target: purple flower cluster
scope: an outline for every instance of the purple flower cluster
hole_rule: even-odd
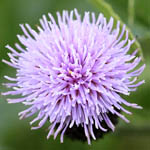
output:
[[[37,27],[37,31],[33,30],[28,24],[20,25],[24,34],[23,36],[17,35],[23,47],[16,43],[16,50],[9,46],[5,46],[12,52],[8,54],[10,58],[10,62],[3,60],[3,62],[17,69],[16,78],[5,76],[5,78],[13,82],[10,83],[6,83],[6,86],[14,90],[3,93],[3,95],[21,95],[21,98],[12,99],[8,99],[8,103],[21,103],[31,107],[19,113],[20,119],[26,118],[34,114],[38,114],[36,118],[30,122],[31,126],[35,122],[40,120],[40,121],[37,127],[32,127],[32,129],[37,129],[42,127],[47,120],[50,122],[48,138],[53,134],[55,139],[60,131],[61,135],[61,142],[63,142],[63,137],[67,128],[72,128],[74,124],[77,126],[82,126],[89,145],[91,141],[91,138],[96,139],[93,131],[93,127],[103,131],[108,131],[102,126],[101,122],[104,121],[113,132],[115,128],[107,113],[111,113],[121,118],[127,122],[129,121],[119,112],[121,111],[130,114],[132,113],[123,108],[122,104],[135,108],[142,108],[136,104],[130,103],[123,99],[120,95],[129,95],[131,91],[135,91],[138,86],[144,83],[144,81],[136,82],[138,76],[143,72],[145,65],[135,69],[141,60],[141,58],[136,56],[137,50],[131,54],[127,54],[135,40],[129,40],[128,33],[124,25],[120,32],[120,23],[118,20],[116,27],[113,27],[113,17],[107,22],[105,17],[100,13],[97,20],[94,13],[86,12],[82,20],[76,9],[70,12],[64,10],[62,14],[57,13],[58,22],[55,21],[51,14],[48,14],[49,18],[48,21],[45,15],[40,20],[41,27]]]

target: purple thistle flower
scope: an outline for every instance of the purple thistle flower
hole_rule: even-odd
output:
[[[24,33],[23,36],[18,35],[18,39],[25,48],[23,48],[18,44],[15,45],[17,50],[7,45],[6,47],[12,52],[7,54],[10,58],[10,62],[3,60],[3,62],[17,69],[16,78],[5,76],[6,80],[7,79],[13,82],[4,84],[14,90],[3,93],[3,95],[22,95],[22,98],[8,99],[8,103],[22,103],[31,107],[19,113],[20,119],[26,118],[36,113],[38,113],[37,117],[29,123],[32,125],[35,121],[40,121],[37,127],[32,127],[32,129],[37,129],[42,127],[47,120],[50,122],[48,138],[53,134],[55,139],[60,131],[61,134],[61,142],[63,142],[63,137],[66,130],[73,127],[75,125],[84,127],[84,132],[89,145],[91,141],[91,138],[96,139],[93,131],[93,127],[104,132],[108,131],[102,125],[102,120],[113,132],[115,128],[108,114],[110,113],[119,117],[128,122],[128,120],[119,112],[121,111],[130,114],[132,113],[123,108],[122,104],[135,108],[141,108],[139,105],[130,103],[123,99],[120,95],[129,95],[131,91],[135,91],[138,86],[144,83],[143,81],[136,83],[137,77],[143,72],[145,65],[135,70],[135,67],[140,63],[141,59],[140,57],[136,57],[137,50],[131,54],[127,54],[135,40],[130,40],[124,24],[120,32],[120,23],[118,20],[116,27],[113,27],[113,18],[110,18],[109,23],[101,13],[96,20],[95,13],[86,12],[82,20],[76,9],[73,12],[63,11],[63,14],[57,13],[58,22],[57,24],[51,14],[48,14],[50,20],[48,21],[44,15],[40,21],[41,27],[37,26],[38,32],[32,29],[28,24],[20,25]],[[125,34],[125,39],[122,39]]]

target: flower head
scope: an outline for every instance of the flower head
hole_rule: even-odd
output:
[[[36,129],[42,127],[47,120],[50,122],[48,138],[53,134],[55,139],[59,132],[61,133],[61,142],[63,142],[63,137],[66,129],[71,128],[75,125],[83,127],[85,135],[90,145],[90,138],[96,139],[93,130],[95,128],[105,132],[107,131],[102,124],[103,121],[110,129],[114,131],[115,127],[108,114],[116,115],[127,122],[129,121],[119,112],[122,111],[128,114],[132,114],[123,107],[122,104],[135,108],[141,108],[139,105],[130,103],[123,99],[120,95],[128,95],[145,81],[141,81],[135,84],[137,77],[143,72],[145,65],[136,70],[134,69],[142,59],[140,57],[136,57],[137,50],[131,54],[127,54],[135,40],[129,40],[128,33],[123,25],[121,30],[119,20],[115,28],[113,25],[113,18],[110,18],[108,23],[102,13],[96,18],[94,13],[86,12],[82,20],[76,9],[73,12],[63,11],[63,14],[57,13],[58,22],[55,21],[51,14],[48,14],[50,20],[49,22],[45,16],[40,20],[41,27],[37,27],[38,31],[33,30],[28,24],[21,25],[24,35],[22,36],[18,35],[18,38],[24,48],[23,48],[18,44],[15,45],[17,50],[16,50],[9,46],[5,46],[12,52],[8,54],[10,58],[10,62],[2,60],[7,64],[17,69],[16,78],[6,76],[4,77],[13,82],[5,84],[14,90],[2,94],[5,95],[22,95],[22,98],[12,99],[8,99],[8,103],[22,103],[29,106],[29,108],[19,113],[21,119],[29,117],[36,113],[38,113],[37,117],[29,123],[32,124],[40,119],[40,121],[37,127],[32,127],[32,129]],[[125,35],[125,39],[121,38]]]

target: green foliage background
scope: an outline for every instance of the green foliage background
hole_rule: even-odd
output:
[[[31,132],[29,122],[32,118],[20,121],[17,116],[18,112],[25,109],[24,105],[19,104],[9,105],[6,101],[6,97],[0,95],[0,150],[48,150],[52,149],[65,150],[99,150],[148,150],[150,149],[150,80],[150,10],[149,8],[150,4],[150,0],[134,0],[134,7],[128,6],[128,0],[58,0],[0,0],[0,59],[8,59],[7,54],[7,50],[4,45],[9,44],[13,46],[14,43],[18,41],[16,37],[17,34],[23,34],[18,24],[24,23],[28,23],[34,28],[39,22],[39,18],[41,18],[43,14],[50,12],[55,16],[56,11],[61,11],[64,9],[70,10],[74,8],[78,9],[80,13],[84,14],[84,11],[93,11],[97,14],[102,11],[107,18],[111,16],[118,19],[119,17],[124,23],[128,25],[130,29],[137,38],[137,42],[134,47],[141,45],[144,57],[144,62],[147,66],[144,72],[140,78],[145,79],[146,83],[137,89],[138,90],[125,99],[131,102],[135,102],[142,106],[143,106],[144,110],[136,110],[130,109],[134,114],[126,117],[132,122],[130,124],[126,124],[126,123],[120,120],[115,132],[107,135],[102,139],[93,142],[91,147],[86,144],[88,143],[82,143],[79,141],[72,141],[66,138],[65,137],[64,144],[60,144],[59,137],[54,142],[53,137],[46,141],[46,136],[48,131],[45,130],[48,125],[47,124],[41,129]],[[11,76],[15,76],[15,71],[11,68],[1,62],[0,61],[0,92],[7,90],[1,84],[5,82],[7,81],[2,77],[6,74]],[[133,19],[132,12],[134,13],[134,22],[128,22],[129,18]],[[131,33],[130,38],[134,37]],[[128,12],[131,12],[129,16]],[[139,52],[140,56],[142,54]]]

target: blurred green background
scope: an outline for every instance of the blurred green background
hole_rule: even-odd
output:
[[[130,2],[127,0],[57,0],[0,0],[0,60],[2,59],[3,58],[8,59],[7,54],[7,49],[5,49],[5,45],[9,43],[12,47],[14,43],[18,41],[16,37],[17,34],[23,34],[18,24],[24,23],[28,23],[34,28],[39,22],[39,18],[41,18],[43,14],[50,12],[55,16],[56,11],[61,11],[64,9],[70,10],[76,7],[82,15],[84,11],[93,11],[97,14],[102,11],[108,18],[117,14],[123,22],[127,24],[141,45],[144,57],[144,62],[147,66],[140,79],[145,79],[146,83],[137,89],[138,90],[127,97],[128,101],[137,103],[143,107],[143,110],[138,110],[130,109],[134,114],[126,117],[132,122],[129,124],[127,124],[121,120],[114,133],[106,135],[104,138],[93,142],[91,147],[86,144],[88,143],[82,143],[79,141],[72,141],[66,138],[65,137],[64,144],[60,144],[58,136],[54,142],[53,137],[46,141],[46,136],[48,132],[45,128],[49,125],[47,124],[41,129],[31,132],[29,122],[32,118],[19,121],[17,113],[26,108],[20,104],[7,104],[6,97],[0,95],[0,150],[48,150],[52,149],[65,150],[99,150],[150,150],[150,10],[149,8],[150,4],[150,0],[130,0]],[[6,90],[1,84],[1,83],[8,82],[2,77],[5,75],[15,76],[15,70],[10,67],[4,64],[0,61],[0,93]]]

